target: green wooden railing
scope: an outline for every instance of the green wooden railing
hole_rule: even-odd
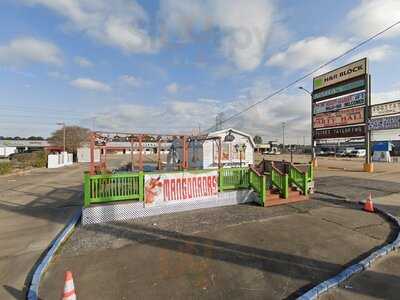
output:
[[[138,173],[122,173],[106,175],[94,175],[84,174],[84,206],[86,207],[92,204],[104,203],[113,201],[134,200],[138,200],[142,201],[144,197],[144,175],[143,171]]]
[[[264,201],[266,200],[266,192],[267,188],[266,183],[266,176],[260,173],[252,167],[250,167],[249,170],[249,183],[250,187],[254,189],[254,191],[258,193],[261,204],[262,205],[264,205]]]
[[[243,168],[223,168],[219,169],[219,188],[220,192],[224,191],[225,190],[232,190],[244,188],[248,188],[249,186],[249,168],[245,167],[241,167]]]
[[[274,167],[272,167],[271,174],[271,183],[274,187],[278,188],[283,198],[287,199],[289,195],[289,178],[288,174],[284,174]]]
[[[311,183],[314,179],[313,169],[311,165],[307,166],[305,173],[291,165],[289,168],[289,174],[284,174],[278,169],[272,166],[271,172],[262,174],[256,169],[252,167],[232,168],[222,168],[218,170],[219,174],[219,191],[243,189],[247,189],[251,187],[260,197],[261,205],[266,199],[266,193],[269,188],[274,187],[278,189],[283,198],[288,198],[289,192],[289,184],[297,186],[306,195]],[[144,172],[139,172],[135,173],[127,172],[125,173],[98,175],[90,175],[86,172],[84,178],[84,206],[86,207],[92,204],[96,204],[116,201],[135,200],[144,201]]]
[[[304,195],[308,195],[308,182],[307,173],[309,172],[303,172],[294,166],[290,164],[289,171],[289,183],[292,187],[293,185],[298,187]]]

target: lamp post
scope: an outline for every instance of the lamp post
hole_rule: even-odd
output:
[[[56,124],[62,126],[63,126],[63,152],[65,152],[66,148],[66,127],[65,122],[60,122]]]
[[[304,87],[300,86],[299,89],[310,95],[311,105],[311,161],[314,167],[317,167],[317,161],[314,144],[313,133],[313,104],[312,93]]]
[[[242,145],[236,144],[234,145],[236,146],[234,146],[237,153],[239,153],[240,169],[242,166],[242,152],[246,152],[245,151],[247,147],[246,144],[240,144]],[[243,181],[242,177],[243,175],[242,170],[240,170],[240,185],[241,185]]]

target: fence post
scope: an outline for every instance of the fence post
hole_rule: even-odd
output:
[[[139,199],[140,201],[144,201],[144,173],[145,172],[141,171],[139,173]]]
[[[265,206],[266,196],[266,176],[264,175],[262,175],[261,190],[260,196],[261,198],[261,203],[264,207]]]
[[[218,170],[219,176],[219,191],[222,192],[223,192],[223,187],[224,183],[223,180],[223,168],[219,168]]]
[[[309,166],[309,171],[308,173],[310,181],[312,181],[314,178],[314,171],[312,163],[310,163]]]
[[[283,179],[283,186],[282,184],[283,189],[282,194],[283,192],[283,196],[286,200],[288,198],[289,194],[289,178],[288,174],[284,174]]]
[[[90,175],[86,173],[84,175],[84,207],[88,207],[90,204]]]
[[[303,179],[302,177],[303,183],[303,192],[305,196],[308,194],[308,179],[307,172],[303,174]]]

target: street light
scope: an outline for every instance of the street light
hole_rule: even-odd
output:
[[[301,86],[300,85],[299,89],[305,92],[310,95],[311,99],[311,154],[312,162],[314,166],[317,166],[315,151],[313,136],[313,105],[312,92],[311,92],[305,88]]]
[[[245,151],[247,147],[246,144],[240,144],[242,145],[236,144],[235,143],[234,147],[237,153],[239,153],[240,169],[242,166],[242,152],[246,152]],[[243,180],[242,178],[243,174],[242,170],[240,170],[240,185],[242,184]]]
[[[63,152],[65,152],[66,148],[66,127],[65,122],[59,122],[61,123],[57,123],[57,125],[63,126]]]

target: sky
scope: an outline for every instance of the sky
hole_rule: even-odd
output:
[[[57,123],[82,126],[97,130],[158,133],[188,133],[207,130],[214,126],[217,114],[226,119],[352,47],[361,41],[400,20],[400,0],[338,0],[332,1],[298,0],[160,0],[2,0],[0,4],[0,120],[0,136],[47,136],[60,127]],[[303,86],[311,91],[312,78],[308,78],[291,88],[224,123],[223,127],[233,127],[254,135],[261,135],[264,140],[282,140],[282,122],[286,124],[286,141],[292,143],[308,142],[310,138],[310,96],[297,88]],[[400,77],[396,71],[400,69],[400,25],[316,74],[320,74],[359,58],[368,57],[374,103],[400,99]]]

